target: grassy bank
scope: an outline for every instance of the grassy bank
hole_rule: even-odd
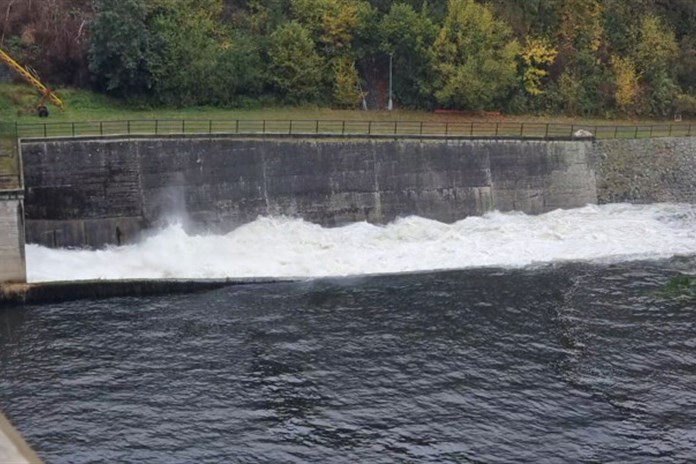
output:
[[[481,113],[461,114],[436,114],[432,112],[407,110],[381,111],[343,110],[315,107],[271,107],[243,109],[230,109],[211,107],[173,108],[160,107],[156,108],[138,107],[85,90],[61,89],[56,92],[65,103],[64,112],[49,106],[50,115],[47,120],[39,119],[31,109],[38,100],[38,94],[29,86],[18,84],[0,84],[0,120],[11,122],[18,121],[23,123],[40,122],[65,122],[152,119],[201,119],[210,120],[259,119],[299,120],[308,119],[395,121],[451,122],[485,121],[547,123],[595,125],[609,124],[613,125],[652,124],[663,124],[670,121],[630,120],[611,120],[588,118],[572,118],[563,116],[503,115]]]

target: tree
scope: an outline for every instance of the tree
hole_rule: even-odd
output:
[[[616,84],[616,90],[615,94],[616,102],[620,110],[627,114],[635,111],[634,109],[639,92],[639,84],[637,71],[635,66],[631,60],[627,58],[622,58],[618,56],[612,56],[611,61],[612,69],[614,73]]]
[[[674,65],[679,49],[673,32],[656,16],[648,15],[641,22],[638,44],[635,48],[635,61],[637,69],[642,78],[642,83],[645,88],[644,94],[647,99],[642,103],[643,111],[653,115],[668,116],[674,110],[674,101],[679,93],[676,81],[676,69]]]
[[[556,0],[527,0],[521,1],[499,0],[484,0],[484,3],[489,4],[495,13],[496,17],[506,22],[512,29],[516,37],[522,39],[530,35],[535,36],[546,35],[551,31],[556,31],[560,19],[558,10],[556,7]]]
[[[271,81],[277,90],[286,101],[297,104],[316,100],[321,92],[323,61],[316,51],[309,33],[302,25],[295,21],[291,21],[281,26],[273,32],[270,38],[270,46],[268,51],[270,62],[270,71]]]
[[[393,67],[396,71],[394,82],[395,100],[403,105],[415,107],[424,105],[428,103],[428,95],[424,91],[428,86],[431,74],[431,66],[429,58],[429,52],[438,31],[424,9],[419,15],[410,5],[402,3],[396,3],[391,6],[389,13],[384,16],[379,27],[382,36],[381,49],[385,53],[393,56]]]
[[[674,34],[663,22],[659,17],[651,15],[643,18],[641,22],[638,43],[635,47],[635,53],[637,65],[643,72],[649,72],[670,68],[678,54],[678,45]]]
[[[557,82],[555,99],[561,106],[552,109],[556,110],[561,109],[570,114],[595,115],[605,115],[615,107],[613,75],[608,65],[608,58],[605,53],[604,13],[602,0],[554,0],[559,11],[560,22],[554,35],[558,45],[558,55],[550,71],[550,76]]]
[[[335,59],[333,63],[334,79],[334,102],[338,107],[345,108],[355,108],[358,104],[362,95],[359,86],[359,78],[354,62],[349,59],[344,57]]]
[[[93,1],[86,0],[0,0],[0,46],[10,51],[14,58],[23,64],[31,65],[43,79],[53,84],[88,85],[90,81],[88,66],[89,36],[90,25],[94,17]]]
[[[368,15],[371,10],[370,4],[362,0],[292,0],[291,9],[293,17],[309,31],[311,36],[321,51],[322,55],[326,58],[332,58],[338,56],[351,54],[351,47],[354,36],[359,27],[361,18]]]
[[[559,34],[559,39],[562,49],[575,50],[587,50],[593,52],[599,50],[602,41],[603,33],[602,8],[600,0],[562,0],[560,7],[562,20],[560,25]]]
[[[521,54],[521,58],[524,69],[523,79],[525,91],[532,96],[537,96],[545,92],[542,90],[543,80],[549,75],[548,68],[554,61],[558,53],[557,49],[551,46],[548,40],[541,38],[529,38]]]
[[[120,0],[116,2],[108,0],[100,0],[96,5],[97,14],[92,27],[89,57],[89,68],[99,89],[107,93],[122,97],[146,93],[153,85],[151,70],[156,58],[153,40],[145,22],[148,11],[144,0]]]
[[[688,92],[696,92],[696,36],[692,37],[685,36],[681,41],[679,55],[676,68],[677,76],[679,85],[682,90]]]
[[[444,106],[478,110],[491,107],[506,96],[507,92],[515,85],[517,68],[516,61],[520,48],[517,42],[511,39],[511,31],[504,23],[495,19],[492,13],[487,7],[476,4],[473,0],[449,0],[447,15],[432,50],[435,76],[434,95],[438,102]]]
[[[209,105],[229,104],[233,102],[233,97],[227,84],[232,82],[236,77],[222,72],[232,49],[232,34],[218,23],[222,10],[222,0],[193,1],[189,0],[156,0],[149,23],[151,34],[156,37],[159,45],[157,62],[152,66],[155,94],[160,101],[178,106],[210,104]]]

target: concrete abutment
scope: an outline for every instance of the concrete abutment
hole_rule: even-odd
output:
[[[0,282],[10,282],[21,283],[26,282],[26,268],[24,243],[25,239],[24,222],[23,195],[22,191],[0,191]]]

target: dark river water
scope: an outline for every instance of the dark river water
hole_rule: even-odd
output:
[[[569,264],[522,270],[477,270],[344,279],[233,288],[195,295],[83,301],[0,310],[0,405],[47,463],[403,463],[415,462],[548,463],[571,462],[679,463],[696,461],[696,300],[664,295],[663,285],[681,270],[694,270],[696,259],[685,259],[612,265]]]

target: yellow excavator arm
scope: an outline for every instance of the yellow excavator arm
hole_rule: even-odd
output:
[[[46,98],[63,111],[64,108],[64,103],[55,94],[28,71],[0,48],[0,61],[5,63],[39,91],[42,96],[42,103]]]

